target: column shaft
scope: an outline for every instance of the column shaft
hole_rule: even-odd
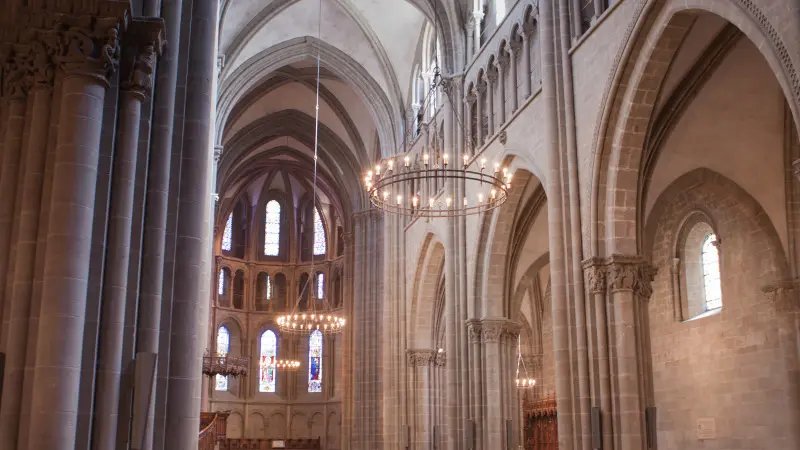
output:
[[[532,77],[533,77],[531,65],[531,50],[530,46],[531,44],[530,37],[526,30],[521,31],[523,41],[521,48],[523,61],[524,79],[524,89],[525,99],[529,98],[532,94]]]
[[[209,282],[204,263],[205,254],[204,239],[206,228],[207,203],[211,198],[211,188],[209,182],[212,116],[212,78],[215,74],[216,56],[215,52],[216,36],[215,31],[218,15],[218,2],[214,0],[194,0],[192,5],[191,40],[187,81],[186,110],[181,168],[179,208],[177,223],[171,333],[170,377],[168,388],[166,427],[170,432],[170,440],[164,444],[169,448],[192,449],[198,446],[198,424],[201,402],[201,366],[205,345],[203,328],[207,326],[207,317],[201,317],[201,302],[207,302],[208,298],[203,296]]]
[[[120,96],[116,151],[114,156],[109,224],[107,234],[106,266],[104,272],[103,295],[99,336],[100,342],[97,366],[97,378],[92,447],[98,450],[112,448],[116,441],[120,396],[120,382],[122,366],[123,334],[125,321],[132,222],[140,119],[143,93],[123,89]]]
[[[12,261],[14,278],[7,281],[11,284],[11,296],[6,299],[8,315],[3,333],[7,335],[6,342],[6,365],[0,413],[0,448],[16,449],[21,408],[30,310],[31,305],[38,233],[48,135],[48,124],[52,94],[52,86],[46,89],[36,89],[33,93],[31,115],[27,118],[31,132],[25,152],[25,161],[21,187],[22,191],[16,258]]]
[[[4,141],[4,152],[2,156],[2,167],[0,167],[0,316],[2,316],[2,326],[0,330],[8,330],[8,320],[6,292],[7,277],[9,270],[12,235],[12,227],[19,175],[19,166],[25,120],[26,106],[26,96],[7,98],[7,110]],[[5,350],[7,333],[3,332],[0,338],[0,349]]]
[[[31,414],[30,450],[49,450],[55,448],[69,450],[75,447],[76,420],[78,412],[78,397],[92,229],[101,126],[106,85],[104,79],[82,74],[73,74],[64,78],[62,86],[62,98],[53,179],[53,188],[45,262]]]

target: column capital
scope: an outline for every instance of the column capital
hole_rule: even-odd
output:
[[[508,44],[508,48],[510,53],[513,54],[517,53],[522,47],[523,45],[523,41],[521,40],[515,39],[511,39]]]
[[[118,11],[109,11],[117,14],[103,17],[79,16],[64,15],[59,18],[57,28],[52,32],[57,33],[56,39],[58,43],[55,60],[68,76],[84,76],[95,79],[107,85],[109,77],[118,69],[121,51],[120,46],[120,35],[127,24],[128,16],[128,11],[126,7]],[[106,2],[112,4],[123,2]]]
[[[432,349],[407,349],[406,353],[408,365],[412,367],[424,367],[429,366],[433,364],[437,353],[437,351]]]
[[[796,311],[800,306],[798,299],[798,292],[800,292],[800,279],[795,279],[791,280],[782,280],[770,283],[761,287],[761,291],[776,304],[777,311]]]
[[[165,45],[165,26],[162,18],[137,18],[132,21],[124,37],[122,47],[121,76],[120,87],[124,90],[138,93],[143,100],[152,90],[152,81],[155,68],[156,58],[161,55]]]
[[[494,65],[497,71],[501,73],[505,73],[506,69],[507,69],[510,62],[510,58],[507,53],[501,52],[496,56],[495,60]],[[496,73],[495,77],[499,76]]]
[[[657,272],[655,268],[642,257],[637,255],[614,255],[606,259],[608,288],[612,291],[632,290],[636,295],[647,300],[652,293],[652,282]]]
[[[468,319],[466,323],[470,341],[472,344],[480,343],[482,339],[482,325],[480,319]]]
[[[482,341],[485,343],[492,343],[499,342],[504,338],[508,338],[509,337],[515,339],[518,337],[522,327],[516,322],[503,318],[485,318],[480,321],[482,336]]]
[[[792,162],[793,173],[796,178],[800,181],[800,158],[796,159]]]
[[[481,22],[485,16],[485,15],[482,10],[478,9],[474,10],[473,11],[471,17],[475,22],[476,24]]]
[[[602,259],[598,258],[589,258],[582,262],[586,279],[586,285],[590,293],[602,293],[606,291],[607,269]]]
[[[442,367],[446,366],[447,356],[445,351],[437,351],[437,352],[434,359],[434,365],[437,367]]]
[[[3,73],[2,82],[3,97],[8,99],[19,100],[24,99],[32,86],[33,76],[33,62],[31,46],[29,45],[14,43],[9,43],[4,45],[0,51],[0,57],[2,61],[2,69]]]

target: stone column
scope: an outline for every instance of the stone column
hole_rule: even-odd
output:
[[[511,110],[512,114],[517,111],[519,102],[518,95],[519,97],[518,80],[518,73],[517,56],[524,47],[518,40],[512,37],[508,48],[510,64],[511,90],[510,99],[511,97]]]
[[[615,448],[622,450],[642,449],[645,444],[644,414],[645,400],[643,393],[644,384],[643,373],[645,365],[641,357],[640,343],[643,331],[639,326],[639,316],[640,302],[649,298],[651,291],[651,282],[656,272],[641,257],[633,256],[615,255],[606,260],[608,275],[608,286],[614,315],[613,326],[615,336],[616,352],[615,356],[617,387],[617,415],[619,426]]]
[[[467,33],[467,57],[470,58],[474,55],[477,49],[475,46],[475,40],[474,36],[476,32],[476,24],[473,17],[470,16],[467,21],[466,27]]]
[[[483,450],[483,429],[482,424],[485,405],[483,401],[483,380],[481,367],[483,359],[482,356],[482,326],[480,320],[476,319],[468,319],[467,324],[470,344],[472,348],[472,365],[471,369],[473,374],[470,387],[473,415],[471,419],[475,425],[474,426],[475,433],[474,438],[474,450]]]
[[[498,91],[499,99],[498,103],[499,111],[499,121],[498,128],[502,127],[506,120],[506,104],[505,100],[506,96],[506,73],[509,63],[509,59],[507,55],[501,53],[498,57],[495,63],[496,73],[497,71]]]
[[[430,349],[408,349],[406,353],[410,376],[409,381],[409,388],[410,400],[408,420],[408,424],[411,428],[411,435],[410,450],[428,450],[431,446],[432,430],[431,421],[432,417],[430,405],[432,366],[437,354],[436,350]]]
[[[600,259],[593,259],[585,260],[583,264],[587,281],[585,285],[589,294],[587,304],[594,304],[590,310],[594,309],[596,326],[595,333],[596,348],[595,356],[596,360],[593,365],[597,368],[597,375],[599,387],[598,391],[595,395],[595,406],[600,406],[601,416],[603,449],[613,449],[614,422],[612,418],[612,397],[608,331],[609,326],[606,311],[607,306],[606,289],[606,282],[607,270]]]
[[[473,56],[479,52],[481,48],[481,35],[483,31],[481,28],[481,21],[483,20],[484,14],[480,9],[475,9],[472,14],[472,19],[475,25],[474,28],[474,41],[473,45],[474,51]]]
[[[484,377],[484,388],[483,393],[485,401],[485,416],[480,426],[484,429],[483,436],[483,450],[504,450],[504,429],[501,391],[501,346],[500,342],[504,331],[505,319],[484,319],[481,321],[483,350],[482,370]]]
[[[29,116],[26,121],[31,132],[24,151],[25,159],[21,173],[21,189],[19,222],[15,258],[10,264],[13,277],[8,280],[11,295],[6,301],[5,325],[2,329],[5,339],[6,364],[0,412],[0,447],[16,449],[22,402],[23,385],[34,275],[44,176],[54,79],[54,67],[48,53],[48,48],[41,41],[34,41],[31,45],[31,59],[33,63],[33,72],[27,75],[33,82],[32,104]]]
[[[476,126],[477,124],[476,136],[477,140],[473,150],[473,154],[484,145],[483,126],[483,110],[484,104],[483,99],[487,89],[487,85],[479,80],[476,84],[477,98],[477,109],[476,113],[477,115]]]
[[[174,272],[173,303],[170,348],[170,375],[168,386],[166,427],[170,434],[169,442],[165,442],[166,448],[193,449],[198,445],[198,424],[201,402],[201,367],[205,344],[204,339],[208,316],[202,316],[202,303],[210,301],[207,296],[209,283],[206,261],[207,206],[212,196],[209,176],[212,127],[212,96],[216,96],[212,89],[216,60],[216,28],[218,17],[218,2],[214,0],[194,0],[192,5],[191,24],[191,45],[188,59],[187,84],[179,198],[175,255],[176,262]]]
[[[477,144],[477,130],[473,128],[476,124],[472,121],[473,113],[477,119],[477,96],[474,90],[467,94],[465,101],[465,108],[467,112],[465,115],[465,123],[467,140],[467,147],[466,151],[471,155],[475,155]]]
[[[12,226],[17,189],[19,182],[19,167],[28,92],[32,81],[28,68],[30,61],[30,46],[16,44],[11,46],[8,54],[2,56],[3,76],[3,100],[6,109],[3,140],[4,150],[0,172],[0,314],[3,320],[2,330],[8,329],[8,305],[6,284],[11,252]],[[0,344],[0,349],[5,350],[7,336],[4,332]]]
[[[530,37],[533,31],[529,25],[525,24],[520,29],[519,33],[522,40],[520,49],[522,52],[522,64],[524,72],[524,98],[527,99],[532,95],[532,75]]]
[[[486,72],[487,80],[487,85],[486,89],[488,114],[488,124],[487,139],[495,134],[495,114],[496,108],[494,94],[494,90],[497,84],[498,74],[495,68],[489,67]]]
[[[119,420],[120,384],[123,359],[123,342],[130,257],[134,194],[142,103],[152,90],[152,79],[156,58],[162,47],[163,21],[159,19],[145,20],[137,19],[129,26],[123,46],[116,148],[114,156],[106,255],[101,313],[95,406],[92,444],[95,449],[113,448],[117,439],[117,425]]]
[[[30,422],[29,448],[33,450],[71,449],[75,447],[82,351],[92,230],[103,106],[108,76],[116,68],[119,55],[118,37],[120,22],[127,10],[123,9],[114,17],[95,19],[89,28],[70,27],[63,32],[58,60],[64,72],[53,180],[53,187],[45,261]]]
[[[169,297],[163,296],[164,282],[164,270],[167,247],[166,235],[172,156],[172,144],[175,114],[176,90],[181,28],[180,24],[182,0],[173,0],[162,4],[161,13],[168,31],[170,43],[159,60],[153,103],[153,118],[151,136],[150,158],[147,173],[147,186],[142,247],[141,275],[136,340],[136,352],[156,353],[158,359],[156,379],[164,380],[166,374],[158,375],[158,367],[166,367],[170,350],[160,348],[159,337],[162,320],[162,308],[171,308]],[[142,450],[152,450],[155,425],[156,392],[160,389],[156,382],[148,412],[146,432]],[[170,318],[166,316],[164,326],[168,326]],[[166,386],[162,383],[160,391],[165,392]]]

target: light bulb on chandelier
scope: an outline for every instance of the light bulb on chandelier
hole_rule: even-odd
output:
[[[518,339],[518,360],[515,383],[518,389],[531,389],[535,387],[536,383],[536,379],[528,376],[527,370],[521,351],[521,335]],[[521,378],[520,374],[520,369],[522,369],[523,375]]]

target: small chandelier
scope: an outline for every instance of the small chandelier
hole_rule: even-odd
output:
[[[522,390],[527,389],[533,389],[536,385],[536,379],[528,376],[527,369],[525,366],[525,363],[522,357],[521,348],[521,335],[518,338],[518,361],[516,373],[516,380],[515,380],[517,388]],[[520,374],[522,368],[523,375],[521,378]]]
[[[300,366],[300,362],[296,360],[276,360],[270,363],[265,358],[259,364],[262,369],[265,369],[273,365],[275,369],[282,370],[297,370]]]
[[[512,175],[507,168],[495,162],[493,170],[487,168],[486,158],[477,161],[465,153],[462,158],[455,158],[458,162],[453,161],[448,153],[436,151],[432,156],[425,152],[412,163],[410,155],[384,160],[375,165],[374,169],[367,172],[364,178],[364,186],[373,205],[386,212],[408,216],[416,216],[432,218],[470,216],[495,209],[506,202],[511,184]],[[456,196],[454,191],[464,192]],[[403,164],[395,164],[396,159]]]
[[[211,377],[219,375],[236,377],[241,376],[246,376],[248,372],[249,357],[235,356],[220,353],[212,355],[207,352],[203,357],[202,371],[204,375]]]

